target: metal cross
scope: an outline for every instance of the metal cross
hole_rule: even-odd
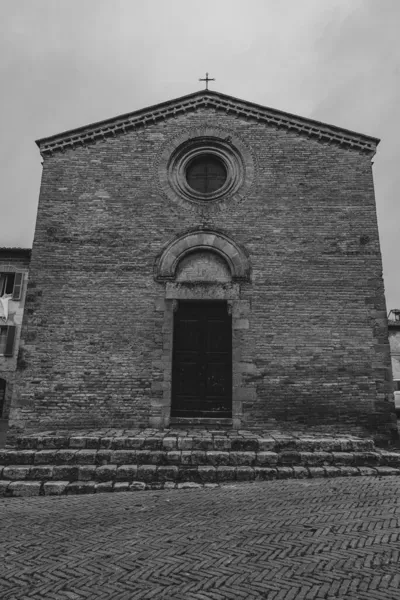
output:
[[[206,73],[206,78],[200,79],[198,80],[200,81],[205,81],[206,83],[206,90],[208,90],[208,82],[211,81],[215,81],[215,79],[214,78],[210,78],[208,77],[208,73]]]

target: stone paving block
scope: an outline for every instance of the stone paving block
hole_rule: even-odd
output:
[[[4,450],[0,449],[0,464],[5,465],[3,466],[13,465],[17,465],[19,464],[20,456],[21,451],[13,450]]]
[[[197,466],[190,466],[186,467],[180,467],[178,470],[178,480],[181,481],[192,481],[197,483],[200,482],[200,477],[199,473],[198,468]]]
[[[171,465],[176,465],[181,464],[181,451],[168,451],[166,455],[166,459],[168,464]]]
[[[341,470],[339,467],[335,466],[325,466],[324,469],[326,478],[327,477],[337,477],[341,475]]]
[[[233,451],[238,452],[257,452],[259,449],[258,439],[254,438],[250,438],[246,439],[242,438],[231,439],[231,447]]]
[[[231,440],[228,438],[224,437],[214,436],[213,439],[213,446],[215,451],[227,451],[231,450]]]
[[[281,465],[299,465],[302,461],[302,457],[300,453],[301,452],[293,451],[282,451],[278,456],[278,464]]]
[[[43,449],[56,449],[67,448],[69,444],[69,438],[62,436],[53,436],[49,437],[43,437],[40,443],[40,447]],[[37,446],[39,449],[39,444]]]
[[[389,466],[397,468],[400,467],[400,453],[390,452],[382,452],[380,456],[381,460],[381,466]]]
[[[144,444],[144,440],[143,438],[135,437],[127,437],[126,440],[125,447],[126,449],[139,450],[143,448]]]
[[[95,464],[96,455],[96,451],[94,450],[88,450],[84,449],[82,450],[78,450],[74,457],[74,462],[77,464]]]
[[[207,451],[206,454],[207,462],[211,465],[217,466],[222,465],[227,465],[229,464],[230,452],[218,451],[213,450],[215,451]]]
[[[255,479],[261,481],[265,480],[276,479],[277,477],[277,472],[276,468],[268,467],[262,467],[256,466],[255,465],[254,470]]]
[[[98,466],[96,469],[95,476],[95,480],[99,482],[102,482],[113,481],[116,475],[117,469],[117,465],[101,465],[103,466]]]
[[[236,480],[236,467],[230,466],[220,466],[216,468],[217,472],[217,481],[219,482],[228,481],[232,481]]]
[[[215,483],[204,483],[203,486],[206,489],[216,489],[220,487],[219,484]]]
[[[162,438],[156,437],[149,437],[151,438],[147,438],[145,444],[145,448],[147,448],[154,451],[158,450],[162,450],[163,446],[163,442]]]
[[[273,452],[275,448],[276,444],[275,440],[272,438],[265,437],[263,438],[259,438],[258,441],[258,452],[269,452],[269,451]]]
[[[144,491],[146,488],[146,484],[143,482],[136,481],[131,484],[130,485],[129,490],[132,491]]]
[[[173,465],[162,465],[157,467],[157,480],[162,482],[169,481],[175,481],[178,477],[178,467]]]
[[[95,493],[96,489],[96,485],[95,482],[89,481],[85,482],[81,481],[76,481],[69,483],[65,489],[66,495],[81,494],[88,494]]]
[[[192,462],[192,451],[190,450],[182,450],[180,454],[180,464],[186,466],[190,466],[194,464],[197,464]]]
[[[193,438],[191,437],[178,437],[177,440],[177,447],[178,449],[183,451],[192,450],[194,446],[193,445]]]
[[[86,446],[85,444],[86,449],[99,449],[100,445],[100,437],[96,436],[90,436],[86,438]]]
[[[81,481],[90,481],[94,479],[97,468],[95,465],[80,465],[78,468],[78,480]]]
[[[325,477],[325,471],[323,467],[307,467],[307,469],[311,478],[320,478]]]
[[[48,481],[43,484],[43,488],[45,496],[57,496],[62,495],[65,491],[65,490],[69,483],[69,481]]]
[[[83,436],[73,436],[69,438],[69,448],[80,449],[84,449],[86,446],[86,438]]]
[[[18,466],[7,466],[3,468],[2,473],[2,479],[16,481],[25,480],[27,477],[31,468],[30,466],[22,466],[16,465]]]
[[[160,490],[164,489],[164,482],[150,482],[146,484],[146,489],[153,490]]]
[[[376,452],[355,452],[353,456],[354,456],[354,466],[378,466],[381,461],[381,457],[380,453]]]
[[[166,481],[164,484],[164,490],[171,490],[176,489],[176,483],[171,481]]]
[[[10,480],[0,480],[0,497],[2,497],[6,496],[10,483],[11,483]]]
[[[40,450],[35,453],[34,460],[34,464],[37,465],[43,465],[54,464],[56,461],[57,452],[60,452],[56,450]]]
[[[41,482],[18,481],[14,481],[10,483],[6,494],[10,494],[15,497],[24,497],[39,496],[41,489]]]
[[[208,451],[212,451],[213,449],[213,440],[212,438],[194,437],[193,440],[193,447],[192,445],[193,450]],[[179,444],[178,442],[178,446],[179,448]]]
[[[39,465],[37,466],[31,466],[29,473],[29,479],[36,480],[51,480],[53,477],[54,467],[50,465]]]
[[[177,438],[173,437],[164,437],[162,441],[162,447],[167,451],[169,451],[177,449]]]
[[[136,479],[138,470],[138,465],[131,465],[119,465],[116,471],[115,476],[115,481],[127,481],[131,482]]]
[[[96,483],[95,492],[98,493],[105,493],[112,492],[113,490],[113,482],[111,481],[106,481],[104,482]]]
[[[111,446],[113,441],[113,437],[103,436],[100,439],[99,445],[99,449],[111,449]]]
[[[352,439],[351,441],[352,449],[353,451],[358,452],[370,452],[374,450],[374,443],[372,439]]]
[[[122,481],[124,482],[116,482],[113,487],[113,491],[116,492],[124,492],[129,491],[130,485],[130,483],[126,481]]]
[[[261,451],[256,454],[255,465],[260,466],[268,466],[272,467],[278,464],[278,454],[274,452],[266,451]]]
[[[301,479],[308,478],[309,476],[309,474],[307,468],[300,466],[294,466],[292,467],[293,473],[293,475],[295,479]]]
[[[292,478],[294,475],[293,468],[291,467],[278,466],[277,469],[278,479],[285,479]]]
[[[53,480],[63,480],[74,481],[78,479],[79,467],[76,465],[55,465],[53,469]]]
[[[163,465],[167,463],[167,459],[165,449],[164,451],[156,450],[150,450],[149,464],[159,465]]]
[[[339,466],[344,465],[350,465],[348,466],[354,465],[354,453],[348,452],[333,452],[332,455],[332,464],[335,465]]]
[[[201,489],[202,487],[202,485],[198,483],[186,481],[187,482],[182,482],[177,484],[177,488],[180,489]]]
[[[191,454],[192,456],[191,461],[192,459],[192,465],[206,465],[207,463],[207,455],[206,451],[197,450],[193,450]]]
[[[330,465],[332,462],[332,454],[323,452],[301,452],[300,455],[301,466],[317,466]]]
[[[117,436],[113,438],[113,439],[110,446],[112,450],[122,450],[126,449],[126,442],[127,440],[125,436],[119,437]]]
[[[215,466],[211,465],[203,465],[198,467],[198,469],[199,477],[202,483],[211,483],[215,482],[217,477],[216,472],[216,470]]]
[[[78,450],[79,449],[61,449],[56,453],[55,457],[54,464],[66,464],[71,463],[75,464],[75,455],[77,454]]]
[[[34,462],[35,451],[33,450],[20,450],[22,451],[18,451],[18,455],[16,455],[17,460],[19,465],[32,465]]]
[[[112,463],[112,461],[113,451],[106,449],[101,449],[96,452],[95,463],[95,464],[99,466],[106,465]]]
[[[138,465],[147,464],[151,464],[150,459],[151,461],[151,451],[147,449],[142,449],[144,450],[139,450],[135,451],[135,461]]]
[[[359,476],[360,474],[360,472],[358,468],[357,467],[347,466],[341,466],[337,468],[339,468],[341,473],[341,476]]]
[[[377,471],[376,468],[360,466],[361,467],[358,467],[361,476],[375,476],[377,475]]]
[[[239,481],[250,481],[254,479],[255,478],[255,474],[254,469],[250,466],[238,466],[236,469],[236,480]]]
[[[382,466],[374,468],[377,472],[378,477],[379,476],[395,476],[400,475],[400,469],[395,468],[387,466]]]
[[[251,466],[255,464],[256,460],[256,453],[248,451],[237,451],[230,453],[230,460],[229,464],[233,466]]]
[[[138,465],[137,475],[137,479],[140,481],[149,482],[154,481],[157,467],[154,465]]]

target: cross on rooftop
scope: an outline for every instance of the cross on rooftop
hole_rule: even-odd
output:
[[[215,81],[215,78],[210,78],[208,77],[208,73],[206,73],[206,77],[198,80],[201,81],[205,81],[206,83],[206,90],[208,90],[208,82],[211,81]]]

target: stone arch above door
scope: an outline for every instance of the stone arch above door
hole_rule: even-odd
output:
[[[190,253],[213,252],[220,256],[227,263],[231,275],[232,281],[248,281],[250,277],[250,266],[248,258],[243,249],[235,242],[227,236],[219,232],[207,230],[208,231],[201,230],[201,231],[189,232],[170,242],[159,257],[156,263],[156,279],[159,281],[175,281],[176,279],[178,264]]]

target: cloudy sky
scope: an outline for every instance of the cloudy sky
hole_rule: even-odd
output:
[[[399,38],[400,0],[202,0],[201,4],[193,0],[0,0],[0,71],[1,75],[0,120],[0,246],[32,247],[41,173],[41,159],[34,140],[193,92],[203,87],[197,80],[207,72],[217,80],[210,88],[244,99],[382,138],[373,164],[388,309],[400,306],[400,204],[399,200],[400,178],[400,43]]]

